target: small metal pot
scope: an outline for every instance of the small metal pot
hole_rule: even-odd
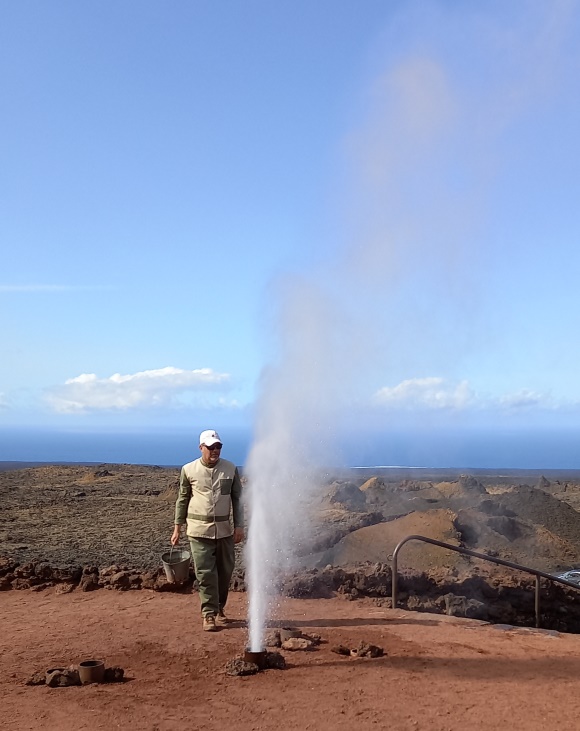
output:
[[[103,681],[105,668],[104,661],[98,660],[87,660],[79,663],[79,677],[82,684],[99,683]]]

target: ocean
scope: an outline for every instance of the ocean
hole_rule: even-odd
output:
[[[363,435],[363,439],[349,434],[335,441],[339,444],[336,463],[327,467],[359,467],[390,466],[465,469],[538,469],[555,470],[580,469],[580,429],[552,430],[541,431],[462,430],[441,432],[421,431],[393,431]],[[74,462],[143,464],[165,466],[178,466],[198,457],[197,431],[176,430],[168,431],[108,431],[2,428],[0,432],[0,462]],[[250,430],[219,428],[224,444],[223,456],[241,466],[245,464],[252,440]]]

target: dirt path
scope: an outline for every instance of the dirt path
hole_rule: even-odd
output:
[[[235,729],[239,731],[301,729],[362,729],[429,730],[578,728],[575,699],[580,691],[580,637],[522,629],[508,630],[472,621],[378,608],[372,601],[316,600],[283,600],[278,617],[304,630],[319,633],[328,642],[312,652],[285,653],[290,668],[243,678],[225,676],[223,667],[245,644],[246,630],[242,622],[214,634],[201,633],[196,595],[157,594],[149,591],[79,593],[57,596],[50,590],[41,594],[26,591],[0,593],[0,727],[6,731],[44,728],[61,731],[126,728],[150,731]],[[120,684],[50,689],[23,685],[34,671],[94,657],[125,668],[130,681]],[[383,646],[387,657],[375,659],[344,658],[329,651],[340,642],[353,647],[362,640]],[[246,595],[233,594],[229,615],[242,620],[246,611]]]

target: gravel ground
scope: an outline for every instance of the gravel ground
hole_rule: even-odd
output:
[[[158,567],[162,553],[168,549],[179,476],[179,470],[133,465],[102,465],[97,467],[69,466],[48,466],[12,471],[0,472],[0,496],[3,507],[0,523],[0,542],[3,554],[22,562],[42,559],[53,565],[128,565],[138,567]]]

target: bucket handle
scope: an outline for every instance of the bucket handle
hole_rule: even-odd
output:
[[[176,549],[172,544],[170,548],[169,564],[172,564],[172,554],[174,549],[177,550],[182,550],[180,549]]]

